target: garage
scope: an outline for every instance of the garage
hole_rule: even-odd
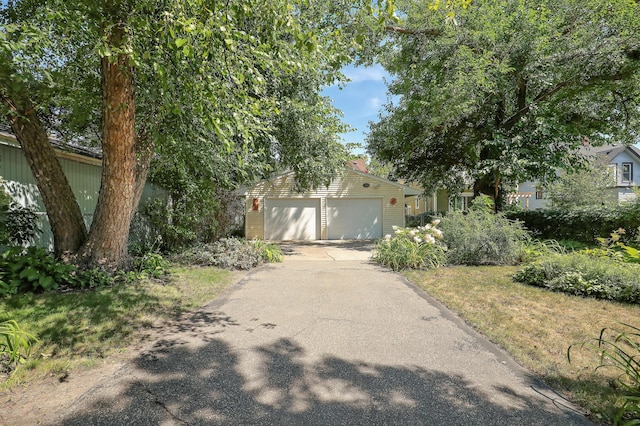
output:
[[[293,172],[285,172],[255,183],[244,191],[245,203],[245,236],[249,239],[262,239],[275,241],[290,240],[332,240],[375,239],[392,233],[395,226],[404,227],[406,197],[417,196],[420,192],[404,185],[351,168],[347,167],[331,181],[332,182],[300,192]]]
[[[327,238],[331,240],[354,239],[373,239],[382,237],[382,198],[327,198]]]
[[[267,199],[265,201],[265,239],[272,240],[317,240],[319,235],[320,203],[320,199],[315,198],[303,199]]]

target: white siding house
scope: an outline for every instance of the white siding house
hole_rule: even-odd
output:
[[[609,145],[610,146],[594,147],[589,149],[598,161],[609,165],[612,177],[611,185],[608,189],[609,196],[619,203],[634,200],[636,196],[634,190],[638,188],[640,180],[640,149],[635,146]],[[550,206],[550,201],[546,196],[543,185],[532,180],[519,184],[516,192],[510,196],[512,201],[519,203],[526,209],[542,209]]]

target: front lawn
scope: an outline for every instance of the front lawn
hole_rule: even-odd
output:
[[[14,295],[5,299],[0,299],[0,319],[12,319],[18,322],[23,330],[36,336],[39,340],[26,363],[19,365],[9,378],[6,371],[0,373],[0,391],[50,375],[64,375],[75,369],[96,365],[102,359],[140,342],[145,328],[165,321],[184,311],[198,308],[218,295],[233,281],[233,273],[208,266],[207,268],[173,268],[167,280],[144,280],[131,283],[97,288],[92,290],[63,293],[55,291],[38,294],[31,293]]]
[[[512,354],[518,362],[541,377],[548,384],[588,410],[593,420],[610,422],[621,403],[622,390],[615,385],[615,379],[619,377],[621,371],[607,368],[595,369],[599,362],[598,353],[593,349],[574,347],[571,351],[571,364],[567,359],[568,346],[598,337],[602,329],[625,323],[638,326],[640,319],[640,306],[571,296],[513,282],[511,277],[518,268],[509,266],[494,266],[474,267],[458,266],[426,271],[405,271],[405,276],[458,314],[470,325]]]

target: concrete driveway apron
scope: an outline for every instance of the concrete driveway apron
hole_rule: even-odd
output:
[[[394,273],[369,263],[371,244],[348,242],[341,243],[283,244],[286,254],[284,263],[267,265],[250,273],[221,298],[176,322],[162,337],[112,377],[100,383],[74,403],[75,409],[56,424],[98,425],[263,424],[375,425],[382,424],[415,425],[569,425],[590,424],[573,406],[523,370],[495,346],[479,336],[438,303]]]

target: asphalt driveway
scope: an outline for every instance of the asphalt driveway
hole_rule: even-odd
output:
[[[219,299],[166,329],[163,337],[111,377],[99,383],[75,403],[73,411],[55,423],[83,425],[286,424],[365,425],[570,425],[589,424],[569,403],[527,373],[493,345],[472,331],[442,306],[395,274],[368,262],[371,247],[369,243],[284,244],[285,262],[265,266],[252,272]]]

